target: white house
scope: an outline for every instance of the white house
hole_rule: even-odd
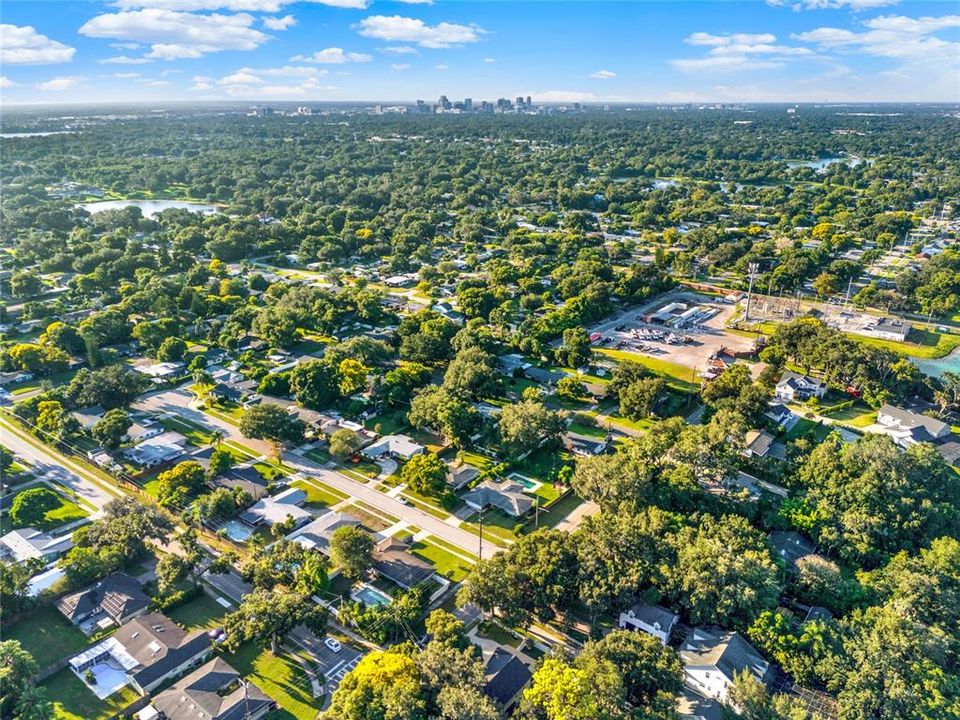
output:
[[[426,451],[424,447],[405,435],[386,435],[363,449],[361,453],[368,458],[375,459],[382,457],[394,457],[407,460]]]
[[[878,410],[876,425],[870,426],[867,430],[878,432],[890,435],[898,445],[905,447],[911,444],[919,442],[930,442],[944,438],[951,434],[951,429],[948,424],[937,419],[886,404]]]
[[[653,606],[638,602],[626,611],[619,614],[618,627],[622,629],[641,631],[657,637],[663,645],[667,644],[671,634],[679,619],[677,615],[659,606]]]
[[[782,376],[776,386],[775,395],[777,399],[789,401],[805,401],[812,397],[821,398],[826,393],[827,387],[825,383],[809,376],[787,371]]]
[[[747,669],[759,682],[766,683],[770,676],[770,665],[738,632],[710,631],[700,628],[694,628],[680,652],[684,667],[685,684],[706,697],[726,702],[730,686],[737,674]]]

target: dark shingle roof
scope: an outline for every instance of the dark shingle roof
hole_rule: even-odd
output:
[[[373,567],[377,573],[403,587],[412,588],[430,579],[435,573],[433,566],[409,552],[406,544],[394,538],[387,537],[376,545],[373,555]]]
[[[696,627],[680,652],[682,661],[689,667],[713,669],[720,672],[727,678],[731,680],[739,673],[746,669],[761,681],[766,678],[770,664],[737,632],[711,632]]]
[[[515,699],[517,695],[530,681],[532,674],[528,666],[512,653],[502,648],[498,648],[488,660],[485,671],[485,680],[484,693],[502,706],[507,706]]]
[[[154,707],[163,714],[165,720],[241,720],[249,715],[254,716],[265,707],[273,705],[273,701],[255,685],[248,683],[246,689],[241,683],[240,674],[222,658],[215,658],[182,679],[170,688],[157,695],[153,702]]]
[[[210,647],[210,639],[204,631],[198,630],[189,633],[161,613],[151,613],[129,621],[119,628],[113,636],[140,665],[131,674],[141,687],[145,687],[155,682],[190,659],[198,656]]]
[[[142,590],[138,581],[124,573],[118,572],[110,575],[94,585],[81,591],[64,596],[56,602],[56,606],[69,620],[74,621],[101,610],[117,621],[149,606],[151,600]]]

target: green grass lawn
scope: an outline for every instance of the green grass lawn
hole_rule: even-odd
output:
[[[54,702],[55,716],[58,720],[104,720],[113,716],[135,701],[139,697],[136,692],[129,687],[125,687],[102,702],[69,668],[64,668],[42,683],[50,698]]]
[[[433,565],[439,574],[454,582],[458,582],[464,579],[470,571],[471,563],[443,547],[444,543],[437,539],[416,541],[411,547],[412,553]]]
[[[821,412],[823,415],[843,424],[861,428],[866,427],[876,422],[877,413],[868,407],[858,404],[835,411],[829,411]]]
[[[539,517],[536,522],[536,526],[540,528],[548,528],[556,525],[571,512],[584,502],[572,492],[555,502],[549,508],[540,510]],[[527,526],[527,531],[532,531],[535,525],[533,521]]]
[[[699,390],[699,384],[695,376],[695,370],[680,364],[638,353],[605,348],[596,348],[595,352],[618,361],[636,362],[645,366],[655,374],[663,377],[672,388],[685,392],[695,392]]]
[[[913,357],[925,359],[935,359],[944,357],[960,345],[960,334],[950,333],[940,333],[933,330],[926,332],[921,328],[914,328],[909,332],[907,342],[901,342],[868,337],[860,335],[847,333],[848,337],[864,344],[890,350]]]
[[[163,418],[161,422],[165,430],[178,432],[185,436],[191,444],[198,446],[205,446],[211,443],[212,433],[194,424],[179,418]]]
[[[791,429],[785,434],[783,438],[785,442],[791,441],[803,437],[808,437],[812,440],[819,441],[826,437],[831,431],[830,426],[822,424],[810,419],[801,417],[795,423]]]
[[[88,517],[89,513],[72,500],[68,499],[57,493],[60,505],[52,510],[48,511],[41,522],[36,524],[39,530],[50,531],[72,522]],[[0,533],[5,533],[14,527],[9,516],[6,512],[0,519]],[[43,483],[35,483],[21,488],[15,493],[14,498],[24,491],[37,487],[48,487]]]
[[[312,461],[322,465],[331,461],[332,457],[326,450],[315,447],[305,453],[304,456]]]
[[[294,660],[284,655],[276,658],[268,649],[263,649],[252,643],[244,643],[235,654],[224,654],[224,659],[239,672],[245,676],[279,704],[279,709],[270,715],[271,720],[314,720],[322,706],[323,698],[312,698],[310,679],[299,664]]]
[[[554,477],[561,467],[571,463],[573,459],[569,452],[561,450],[542,448],[532,453],[522,460],[517,462],[511,470],[537,480],[544,481]]]
[[[379,425],[379,432],[383,435],[396,434],[401,432],[409,427],[409,423],[407,422],[406,411],[402,410],[393,410],[377,415],[365,421],[364,425],[367,429],[374,430]]]
[[[196,628],[204,628],[208,629],[218,626],[227,609],[217,603],[209,593],[205,592],[192,601],[166,612],[167,616],[172,620],[188,630],[192,630]]]
[[[307,494],[307,503],[310,507],[317,508],[329,507],[347,499],[348,496],[315,480],[308,481],[304,480],[297,480],[292,483],[292,486],[304,490]]]
[[[478,633],[496,642],[501,645],[507,645],[513,647],[518,647],[521,641],[497,622],[483,621],[478,628]]]
[[[483,536],[485,540],[491,540],[499,545],[509,544],[517,540],[513,529],[521,520],[510,516],[498,509],[489,508],[483,512]],[[474,514],[461,524],[462,528],[479,535],[480,530],[479,523],[479,514]]]
[[[24,618],[12,626],[3,628],[2,635],[4,640],[18,640],[21,644],[35,659],[41,669],[62,659],[76,654],[90,644],[90,640],[77,628],[73,625],[50,603],[41,600]]]

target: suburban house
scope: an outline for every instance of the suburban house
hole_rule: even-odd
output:
[[[0,537],[0,559],[7,559],[17,563],[23,563],[29,560],[38,558],[49,564],[58,559],[73,547],[72,533],[68,533],[62,536],[54,536],[31,527],[26,527],[14,530]]]
[[[657,637],[664,646],[668,643],[670,636],[679,620],[679,616],[659,606],[653,606],[638,602],[619,616],[618,627],[622,629],[641,631]]]
[[[532,673],[528,665],[507,648],[500,646],[495,650],[487,661],[485,667],[485,681],[483,692],[507,713],[515,706],[522,690],[528,685],[532,677]]]
[[[518,483],[510,481],[497,482],[491,479],[480,484],[466,493],[462,497],[465,504],[477,511],[490,507],[496,507],[512,517],[521,517],[533,507],[533,500],[525,492],[524,486]]]
[[[791,401],[806,401],[812,397],[819,398],[823,397],[827,390],[826,384],[819,380],[806,375],[785,371],[775,387],[775,397],[780,400]]]
[[[568,451],[576,455],[583,456],[589,456],[600,455],[608,451],[611,446],[612,437],[609,435],[603,438],[598,438],[571,432],[566,432],[562,434],[561,439],[564,446]]]
[[[765,416],[769,419],[776,425],[785,427],[790,424],[795,415],[790,409],[781,403],[777,402],[771,402]]]
[[[310,521],[314,515],[301,506],[308,500],[306,492],[297,488],[289,488],[274,496],[263,497],[240,515],[240,519],[252,526],[264,525],[268,527],[284,522],[289,518],[293,518],[295,528]]]
[[[287,536],[287,539],[298,543],[308,549],[317,550],[325,554],[329,554],[329,545],[333,534],[337,529],[347,526],[355,527],[360,525],[360,521],[353,516],[346,513],[331,511],[315,519]]]
[[[55,607],[72,623],[89,634],[98,629],[104,629],[113,625],[121,625],[128,620],[146,612],[150,605],[150,598],[143,591],[137,580],[122,572],[115,572],[86,589],[66,595],[56,601]]]
[[[905,447],[918,442],[929,442],[948,437],[951,433],[951,429],[948,424],[935,418],[923,415],[887,404],[884,404],[878,411],[876,425],[870,426],[868,430],[890,435],[898,445]]]
[[[156,383],[160,383],[172,380],[184,374],[185,372],[185,363],[181,361],[175,361],[171,362],[161,362],[138,365],[135,365],[133,369],[141,373],[150,377]]]
[[[478,468],[468,464],[461,464],[457,467],[452,463],[447,463],[446,480],[448,488],[452,491],[459,491],[479,476],[480,472]]]
[[[769,534],[768,541],[774,556],[783,560],[789,566],[795,569],[799,559],[815,554],[816,549],[814,543],[795,531],[774,531]]]
[[[407,460],[426,451],[424,447],[405,435],[386,435],[364,448],[361,452],[364,456],[374,460],[383,457],[392,457]]]
[[[139,720],[259,720],[276,708],[276,703],[254,684],[244,680],[239,673],[222,658],[217,657],[203,665],[153,698],[150,707],[155,712],[146,714],[142,710],[138,715]]]
[[[566,375],[562,373],[548,370],[534,366],[530,366],[523,370],[525,376],[529,379],[548,387],[552,387],[556,385]]]
[[[175,460],[184,454],[187,443],[187,438],[178,432],[168,431],[142,441],[134,447],[125,449],[122,454],[133,463],[144,468],[151,468]]]
[[[210,654],[211,642],[207,632],[200,629],[188,632],[160,613],[150,613],[126,622],[111,636],[74,657],[68,662],[71,668],[83,681],[87,670],[91,670],[97,682],[89,688],[101,698],[108,696],[127,684],[144,696],[169,679],[202,662]]]
[[[764,458],[769,456],[773,456],[773,447],[775,438],[772,434],[765,430],[754,429],[750,430],[745,433],[745,445],[743,451],[744,456],[751,457]]]
[[[101,406],[97,405],[83,408],[73,411],[70,414],[79,424],[84,431],[88,431],[104,417],[106,411]]]
[[[393,582],[404,589],[409,589],[417,586],[431,579],[435,573],[434,567],[425,561],[409,552],[409,548],[407,544],[395,538],[387,537],[377,543],[374,549],[372,559],[372,567],[377,574]]]
[[[737,674],[747,669],[759,682],[767,683],[770,675],[770,664],[738,633],[719,630],[711,631],[700,628],[694,628],[681,649],[680,655],[683,662],[685,683],[691,688],[709,698],[714,698],[722,702],[727,700],[729,688]]]
[[[160,421],[152,418],[146,418],[134,421],[127,430],[124,436],[124,439],[131,442],[138,443],[158,436],[164,433],[164,427]]]

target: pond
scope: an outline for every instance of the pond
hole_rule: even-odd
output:
[[[922,373],[932,377],[939,377],[947,372],[960,373],[960,347],[954,349],[951,353],[941,358],[935,359],[914,359],[915,363]]]
[[[870,165],[871,160],[864,160],[858,157],[853,156],[851,157],[836,157],[820,158],[816,160],[794,160],[786,161],[787,167],[791,169],[806,167],[814,169],[817,173],[825,173],[830,164],[841,163],[845,164],[849,167],[855,167],[865,162]]]
[[[77,205],[92,214],[103,211],[121,209],[132,206],[139,207],[144,217],[149,219],[153,219],[164,210],[177,208],[205,214],[214,214],[222,211],[219,207],[212,205],[198,202],[170,200],[111,200],[86,203]]]

